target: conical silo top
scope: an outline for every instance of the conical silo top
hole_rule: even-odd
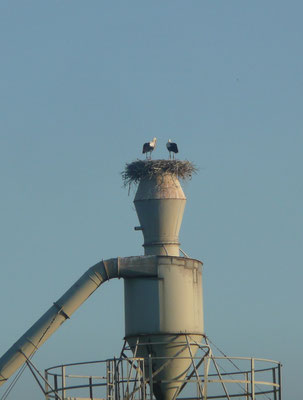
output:
[[[153,178],[142,178],[139,184],[135,197],[134,201],[146,200],[157,199],[175,199],[186,200],[185,195],[178,179],[174,174],[169,173],[165,173],[165,174],[152,177]]]
[[[135,197],[134,202],[140,223],[140,229],[143,231],[145,255],[164,255],[179,256],[179,231],[181,226],[186,199],[178,178],[186,179],[190,178],[195,171],[193,164],[187,161],[173,160],[138,160],[126,166],[123,177],[126,184],[137,183],[138,187]]]

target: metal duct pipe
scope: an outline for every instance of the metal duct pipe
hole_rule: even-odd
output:
[[[129,257],[125,258],[115,258],[100,262],[88,269],[74,285],[61,297],[53,305],[0,359],[0,386],[6,382],[12,374],[30,358],[41,345],[65,322],[102,283],[110,279],[114,278],[138,276],[157,276],[157,272],[156,257]]]

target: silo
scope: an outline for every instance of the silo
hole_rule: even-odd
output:
[[[170,400],[176,397],[181,387],[181,382],[191,364],[191,359],[195,354],[203,338],[204,330],[202,301],[202,262],[189,258],[179,257],[179,233],[186,201],[185,195],[175,172],[161,172],[141,179],[138,186],[134,201],[144,239],[144,247],[145,255],[157,255],[157,277],[137,277],[125,280],[125,338],[129,344],[135,356],[145,358],[146,367],[150,375],[154,374],[153,385],[153,392],[158,400]],[[148,361],[150,355],[153,360],[152,368]]]
[[[179,235],[186,199],[178,179],[189,177],[194,170],[193,165],[187,161],[172,160],[138,161],[126,165],[123,175],[125,184],[134,182],[139,184],[134,200],[140,223],[136,230],[142,230],[144,238],[144,256],[119,257],[101,261],[88,269],[16,342],[0,359],[0,386],[5,383],[20,366],[26,363],[35,377],[46,398],[66,399],[149,400],[160,400],[219,399],[242,398],[255,400],[259,395],[281,400],[281,363],[270,360],[242,357],[229,357],[220,351],[221,356],[215,357],[204,333],[202,287],[202,261],[179,255]],[[125,286],[125,341],[120,357],[101,361],[62,364],[46,369],[44,379],[31,360],[37,350],[103,283],[114,278],[123,278]],[[77,365],[96,366],[96,374],[90,375],[70,373],[66,370]],[[218,363],[224,360],[234,367],[230,373]],[[195,391],[182,390],[189,383],[196,385]],[[236,364],[239,360],[247,363],[240,369]],[[134,357],[128,357],[126,350],[131,350]],[[87,396],[83,397],[82,389],[86,389]],[[103,366],[104,370],[100,376],[99,367]],[[102,390],[99,396],[94,391],[98,389]],[[198,347],[201,351],[195,357]],[[39,381],[41,377],[46,388]],[[15,383],[14,379],[8,392]],[[73,380],[80,378],[80,383]]]

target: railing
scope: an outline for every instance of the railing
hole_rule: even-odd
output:
[[[153,362],[160,359],[165,363],[169,363],[173,360],[169,358],[149,357],[148,359],[138,358],[116,358],[103,361],[96,361],[84,363],[67,364],[49,368],[45,371],[46,387],[45,385],[46,400],[127,400],[154,400],[153,386],[157,382],[157,372],[151,367]],[[184,379],[174,379],[173,382],[179,382],[180,389],[175,394],[172,400],[180,399],[187,400],[233,399],[248,400],[281,400],[281,364],[275,361],[257,358],[233,357],[215,357],[209,354],[202,357],[194,357],[190,359],[191,365]],[[171,382],[162,380],[161,384]],[[85,374],[77,372],[85,370]]]

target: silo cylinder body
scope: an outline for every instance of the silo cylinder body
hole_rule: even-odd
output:
[[[202,299],[202,263],[194,259],[179,257],[179,241],[178,236],[186,200],[178,179],[171,175],[164,175],[155,179],[141,181],[134,201],[144,237],[144,247],[146,255],[157,254],[157,277],[153,278],[148,277],[125,279],[125,336],[136,357],[145,357],[147,370],[151,373],[148,358],[152,357],[152,371],[155,375],[153,382],[153,392],[158,400],[172,400],[179,390],[182,383],[177,381],[183,378],[191,364],[190,356],[194,356],[202,339],[204,331]]]

